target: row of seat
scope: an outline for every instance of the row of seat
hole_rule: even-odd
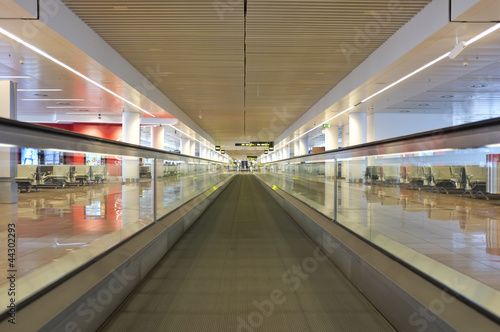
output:
[[[29,192],[33,189],[37,190],[40,187],[46,187],[63,188],[69,185],[85,185],[91,183],[103,183],[107,178],[106,166],[100,165],[96,166],[84,165],[17,165],[17,175],[14,179],[18,185],[18,192],[24,191]]]
[[[448,193],[453,192],[457,192],[463,195],[469,195],[474,198],[481,196],[488,199],[486,192],[486,186],[488,179],[488,171],[487,167],[478,165],[434,165],[430,166],[408,165],[401,165],[399,166],[367,166],[364,176],[366,181],[373,182],[394,183],[407,184],[413,189],[420,189],[427,188],[432,191],[443,192]]]

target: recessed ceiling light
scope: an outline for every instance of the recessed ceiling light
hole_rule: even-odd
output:
[[[419,107],[428,107],[432,105],[428,103],[421,103],[423,104],[418,104]]]
[[[484,84],[478,83],[476,84],[470,85],[471,88],[483,88],[487,86]]]
[[[456,96],[452,95],[445,95],[441,96],[441,98],[453,98]]]

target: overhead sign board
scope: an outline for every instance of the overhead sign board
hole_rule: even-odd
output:
[[[251,142],[247,143],[235,143],[235,146],[241,146],[258,147],[266,147],[273,146],[273,142]]]

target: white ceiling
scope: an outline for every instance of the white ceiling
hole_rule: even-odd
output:
[[[370,63],[370,56],[374,51],[383,52],[387,45],[383,43],[396,33],[403,34],[402,27],[423,9],[431,0],[394,2],[388,0],[340,1],[205,1],[61,0],[71,10],[146,78],[140,86],[133,85],[115,70],[88,56],[92,51],[79,49],[52,26],[62,9],[46,22],[52,29],[38,26],[34,37],[26,33],[26,21],[13,19],[0,21],[0,27],[24,37],[51,55],[158,117],[178,118],[175,127],[189,134],[225,147],[232,156],[258,155],[262,150],[234,149],[234,142],[287,140],[296,136],[415,69],[452,48],[457,37],[465,41],[493,24],[448,23],[432,32],[426,40],[416,41],[410,50],[389,65],[377,63],[370,65],[370,79],[364,80],[354,89],[314,113],[310,110],[351,78],[354,69]],[[419,75],[375,98],[364,110],[370,112],[451,113],[454,125],[496,116],[500,111],[498,104],[500,45],[497,32],[468,47],[456,60],[446,59]],[[62,90],[45,92],[19,91],[19,112],[22,120],[37,122],[57,121],[61,123],[81,120],[80,115],[100,123],[108,117],[120,116],[123,109],[137,111],[121,100],[4,36],[0,36],[0,75],[26,75],[32,78],[16,79],[20,88],[49,88]],[[500,19],[498,0],[473,0],[478,4],[457,19],[466,20],[485,20]],[[0,5],[0,11],[18,17],[25,14],[9,0]],[[157,89],[168,97],[170,104],[165,104],[154,94]],[[347,120],[344,115],[334,120],[344,125]],[[320,130],[315,130],[310,137],[320,137]],[[183,118],[178,109],[188,116]],[[467,58],[467,67],[462,66]]]

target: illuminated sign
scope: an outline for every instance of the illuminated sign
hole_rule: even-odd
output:
[[[323,124],[323,128],[330,128],[330,124]]]
[[[248,143],[235,143],[235,146],[241,146],[258,147],[267,147],[275,145],[272,143],[274,142],[250,142]]]

